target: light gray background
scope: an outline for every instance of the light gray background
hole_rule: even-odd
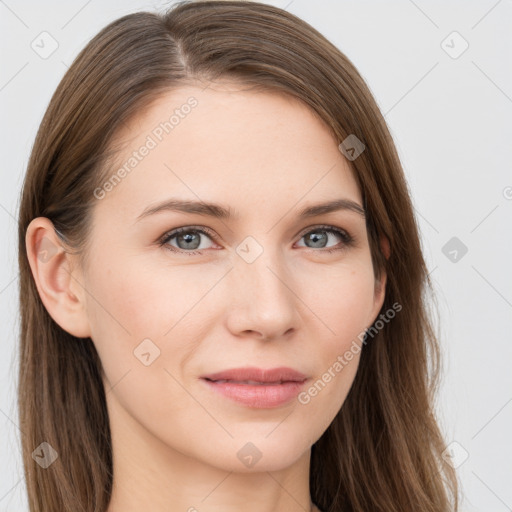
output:
[[[512,420],[511,323],[512,301],[511,244],[512,196],[511,150],[512,78],[511,52],[512,2],[508,0],[456,1],[396,0],[392,1],[276,0],[268,2],[302,17],[338,46],[356,65],[371,88],[389,124],[405,168],[420,225],[425,254],[438,295],[445,362],[445,373],[438,404],[441,422],[452,451],[452,464],[457,465],[465,496],[462,511],[504,512],[512,509],[512,445],[510,438]],[[170,2],[103,0],[56,2],[0,0],[1,65],[0,78],[1,137],[0,226],[2,249],[0,253],[0,334],[3,348],[0,366],[0,511],[28,511],[24,493],[16,403],[17,339],[17,210],[20,187],[35,134],[52,93],[79,50],[107,23],[125,14],[142,10],[163,10]],[[50,33],[60,46],[45,60],[30,47],[44,30]],[[444,246],[454,236],[469,248],[465,255],[458,251],[456,262]],[[451,34],[456,30],[470,46],[458,57],[464,42]]]

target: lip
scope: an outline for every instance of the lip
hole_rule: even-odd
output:
[[[289,367],[280,367],[268,369],[264,369],[255,367],[245,367],[241,368],[235,368],[203,376],[204,379],[215,380],[244,381],[249,380],[259,382],[272,382],[285,381],[300,382],[305,380],[307,376]]]
[[[211,389],[236,402],[252,408],[269,408],[278,407],[287,403],[296,398],[308,377],[300,372],[287,367],[264,369],[251,367],[226,370],[200,377]],[[251,381],[246,384],[242,381]]]

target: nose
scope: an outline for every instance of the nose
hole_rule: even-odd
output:
[[[298,326],[299,318],[299,306],[300,300],[294,292],[294,280],[289,268],[284,263],[276,251],[266,250],[254,261],[250,263],[241,258],[235,258],[234,268],[229,274],[227,283],[230,300],[228,300],[227,326],[234,336],[250,336],[267,340],[276,339],[288,335]]]

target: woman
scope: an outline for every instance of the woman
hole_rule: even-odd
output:
[[[163,15],[144,12],[124,16],[107,26],[84,48],[59,84],[38,131],[23,187],[19,217],[21,324],[19,403],[24,463],[30,510],[89,511],[235,511],[448,511],[457,509],[457,482],[453,469],[442,461],[444,442],[434,415],[433,398],[440,355],[424,296],[429,283],[407,186],[390,134],[369,89],[350,61],[311,26],[286,11],[259,3],[231,1],[180,3]]]

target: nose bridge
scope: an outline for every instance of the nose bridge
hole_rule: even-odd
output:
[[[288,288],[283,284],[282,280],[286,280],[287,271],[284,258],[278,247],[274,247],[267,243],[258,242],[252,237],[249,237],[237,247],[237,256],[235,266],[236,274],[245,284],[254,290],[253,297],[259,296],[263,298],[286,296],[289,292]]]
[[[231,274],[231,279],[236,281],[233,285],[232,289],[236,295],[232,301],[236,305],[232,312],[234,316],[237,330],[251,330],[261,332],[267,336],[277,336],[287,331],[293,324],[293,320],[296,313],[296,298],[293,292],[293,283],[289,282],[291,274],[286,267],[285,259],[278,246],[271,246],[265,242],[260,242],[251,237],[247,237],[236,249],[237,254],[234,263],[234,270]]]

